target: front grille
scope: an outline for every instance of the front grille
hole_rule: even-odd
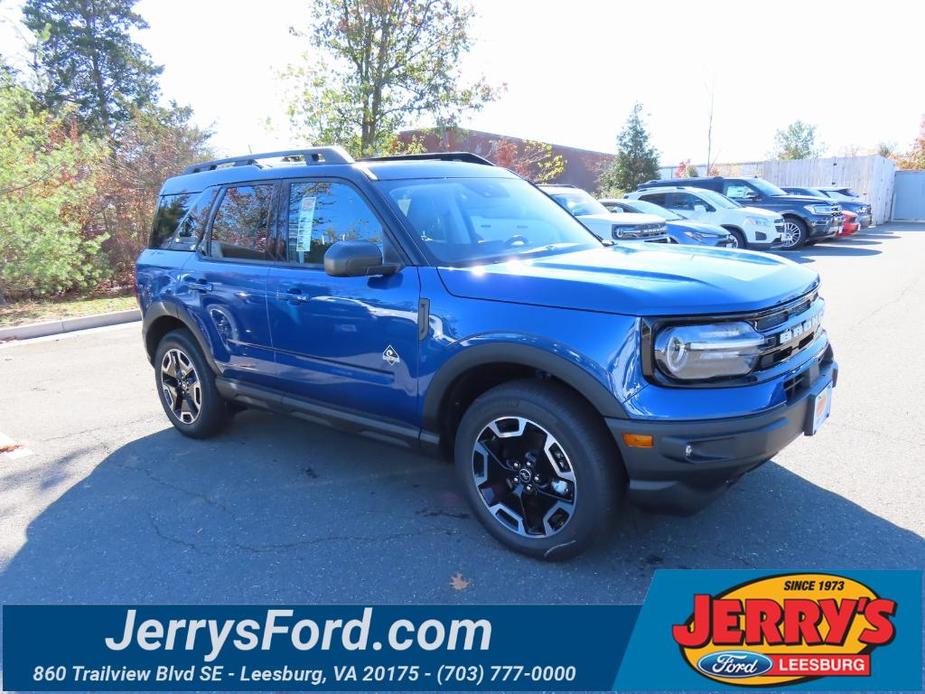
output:
[[[809,346],[821,330],[821,321],[824,310],[824,302],[814,290],[803,297],[771,310],[744,319],[766,338],[756,369],[761,370],[766,369],[794,356]]]

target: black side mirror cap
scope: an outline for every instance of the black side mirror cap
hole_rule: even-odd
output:
[[[334,243],[324,254],[324,269],[327,274],[334,277],[345,277],[387,275],[393,274],[400,269],[400,265],[384,263],[381,250],[376,244],[366,241],[341,241]]]

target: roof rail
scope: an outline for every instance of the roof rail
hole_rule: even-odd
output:
[[[430,160],[453,161],[477,164],[483,165],[494,166],[494,163],[483,157],[469,152],[459,152],[430,152],[411,154],[402,154],[381,156],[364,158],[360,161],[403,161]]]
[[[322,146],[273,152],[243,155],[235,157],[213,160],[192,165],[186,168],[183,173],[190,174],[213,170],[226,165],[235,166],[257,165],[259,160],[279,158],[284,159],[302,158],[306,165],[313,163],[338,164],[349,164],[355,161],[341,146]]]

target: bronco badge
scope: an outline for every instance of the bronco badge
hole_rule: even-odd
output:
[[[389,344],[383,353],[383,360],[390,366],[394,366],[400,362],[400,357],[396,350]]]

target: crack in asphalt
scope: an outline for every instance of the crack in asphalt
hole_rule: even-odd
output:
[[[193,491],[182,486],[168,481],[155,475],[152,471],[144,467],[127,465],[119,463],[113,463],[113,466],[128,471],[140,472],[150,480],[162,486],[200,500],[209,505],[213,506],[226,513],[234,518],[234,514],[221,502],[209,496],[202,492]]]

